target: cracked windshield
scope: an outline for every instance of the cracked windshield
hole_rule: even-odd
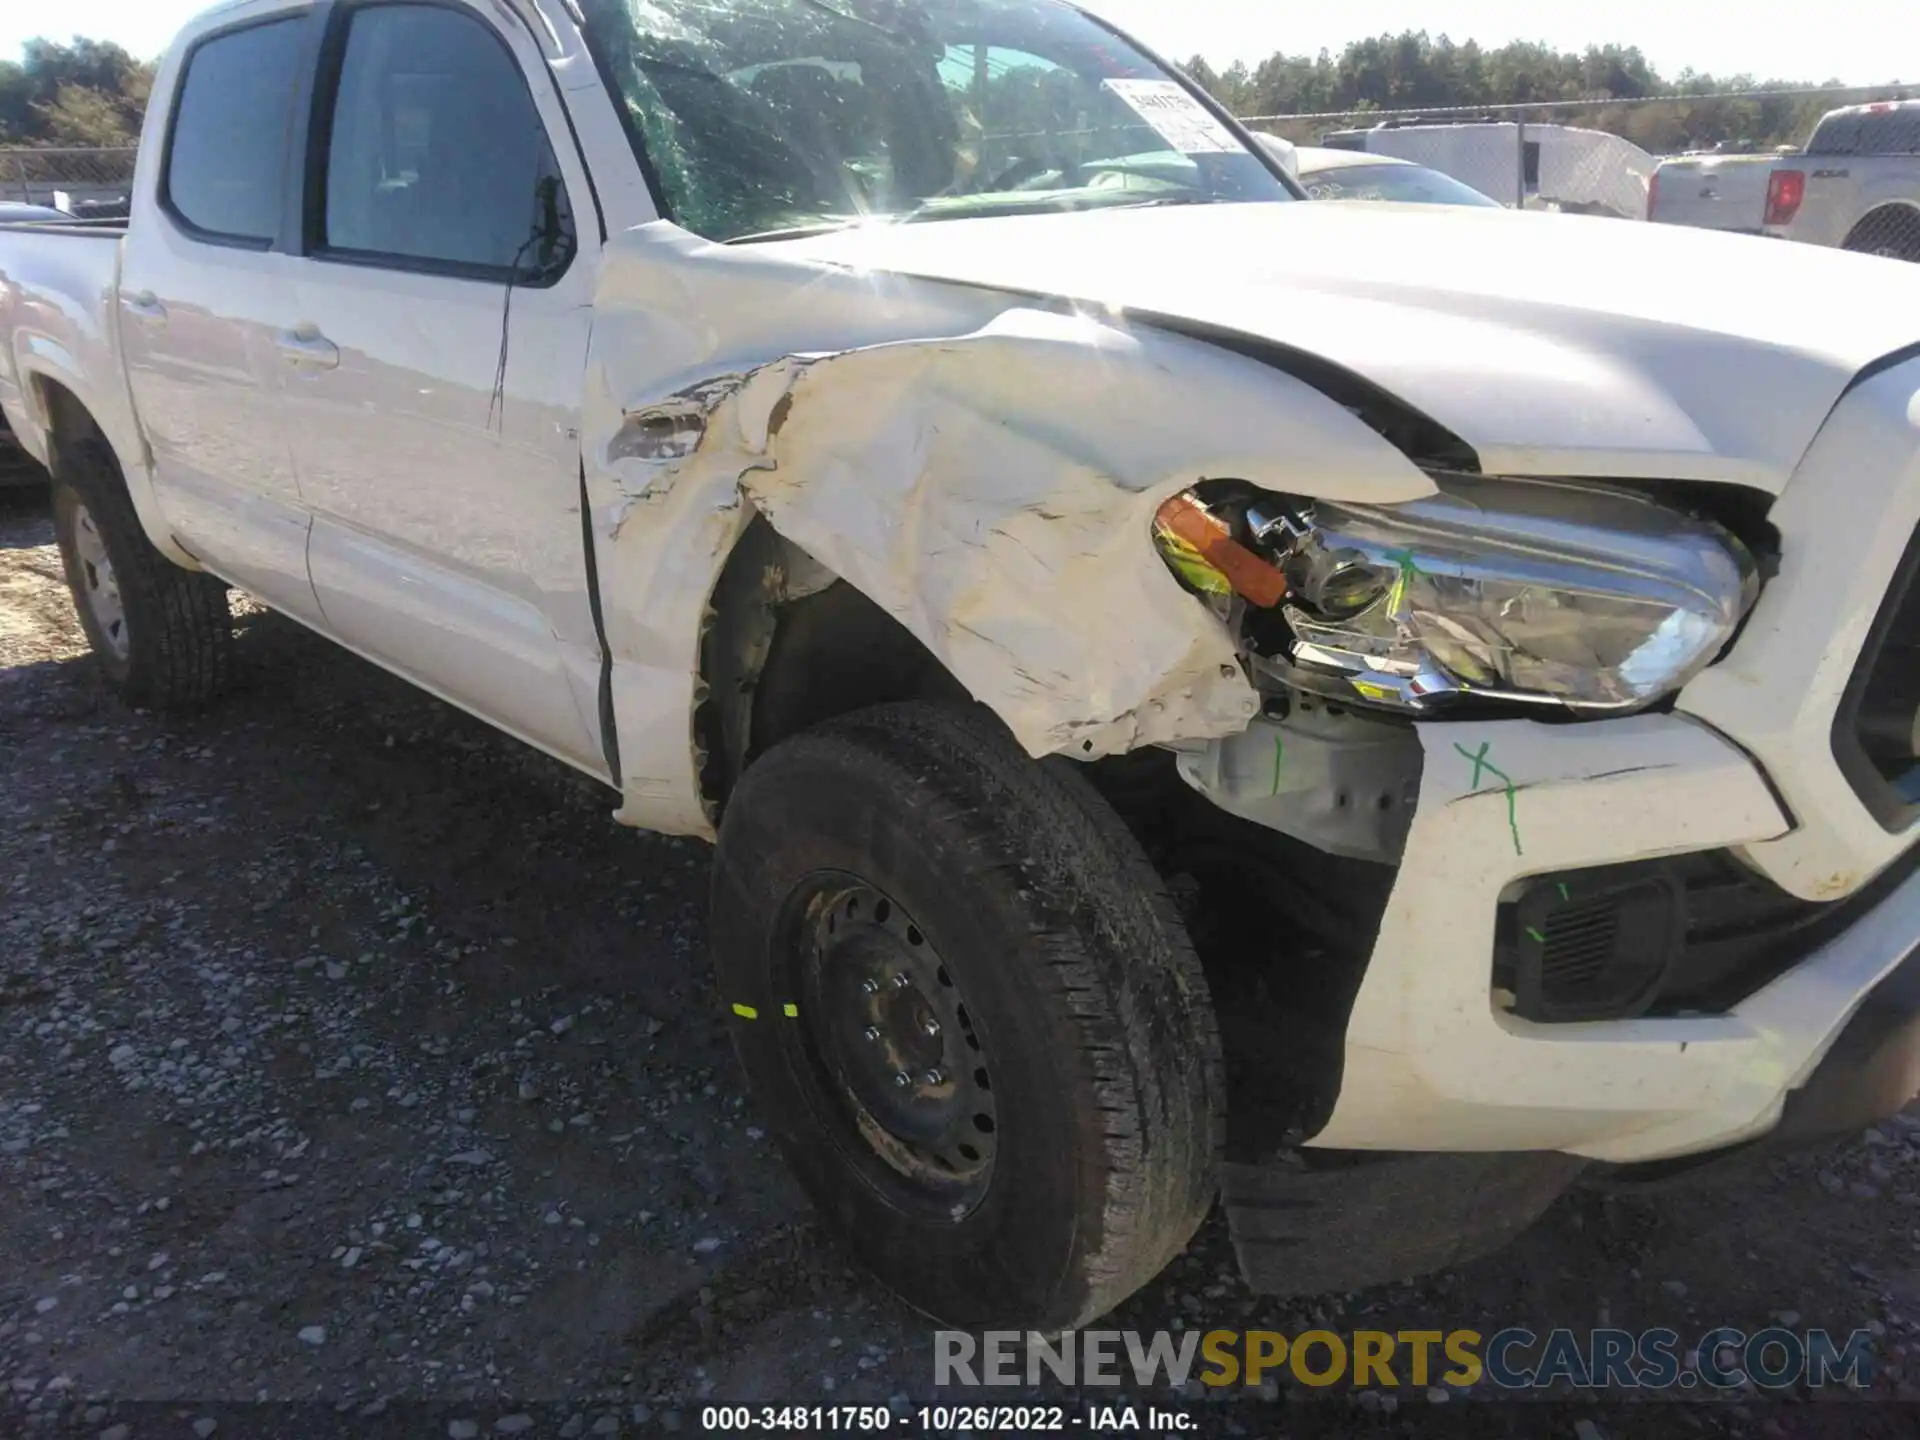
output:
[[[1284,185],[1194,93],[1130,44],[1070,6],[1035,0],[587,0],[589,35],[625,109],[629,133],[678,224],[716,241],[778,238],[878,219],[923,221],[1131,206],[1291,199]]]

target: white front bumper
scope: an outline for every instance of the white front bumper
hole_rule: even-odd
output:
[[[1491,980],[1497,910],[1504,887],[1524,877],[1702,850],[1733,849],[1790,894],[1828,901],[1856,892],[1915,842],[1914,832],[1888,833],[1868,812],[1833,759],[1833,720],[1883,596],[1920,519],[1920,360],[1880,372],[1844,398],[1770,517],[1783,534],[1783,560],[1731,655],[1682,694],[1679,714],[1557,726],[1525,722],[1423,724],[1425,772],[1404,861],[1349,1024],[1342,1087],[1329,1124],[1309,1143],[1324,1148],[1463,1151],[1561,1150],[1615,1162],[1652,1160],[1716,1149],[1766,1133],[1873,987],[1920,945],[1920,875],[1906,882],[1844,933],[1723,1015],[1546,1026],[1522,1021],[1496,1007]]]
[[[1777,1123],[1786,1093],[1808,1076],[1872,987],[1920,944],[1920,877],[1910,880],[1848,932],[1724,1015],[1542,1026],[1497,1009],[1490,979],[1501,890],[1517,878],[1691,851],[1738,847],[1782,836],[1788,823],[1752,763],[1732,744],[1683,716],[1651,716],[1582,726],[1551,727],[1523,721],[1422,726],[1427,765],[1406,856],[1349,1024],[1342,1088],[1330,1122],[1310,1144],[1330,1148],[1463,1151],[1562,1150],[1610,1161],[1650,1160],[1716,1148],[1760,1135]],[[1512,781],[1511,805],[1506,784],[1470,759],[1484,744],[1486,760]]]

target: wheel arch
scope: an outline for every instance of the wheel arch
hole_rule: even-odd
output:
[[[21,366],[22,389],[27,399],[31,421],[40,428],[43,464],[56,476],[62,450],[89,439],[97,439],[113,457],[119,483],[128,496],[148,538],[159,551],[176,564],[196,572],[202,568],[197,558],[180,546],[166,524],[153,488],[150,468],[146,462],[144,442],[115,434],[99,417],[107,411],[76,370],[46,364],[47,357],[36,351],[33,364]]]
[[[1880,254],[1885,252],[1867,249],[1877,231],[1885,226],[1898,249],[1897,258],[1920,262],[1920,202],[1903,198],[1878,201],[1854,223],[1840,246],[1845,250]]]
[[[745,769],[760,754],[791,735],[831,719],[885,703],[914,700],[968,700],[966,687],[920,639],[867,595],[816,560],[756,513],[730,552],[714,590],[700,645],[700,676],[694,722],[702,799],[716,819]]]

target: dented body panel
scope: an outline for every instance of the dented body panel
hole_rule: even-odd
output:
[[[1380,435],[1317,390],[1269,365],[1168,331],[993,291],[862,274],[752,248],[714,247],[663,224],[634,230],[608,246],[597,309],[582,438],[630,824],[684,833],[709,834],[692,734],[701,614],[735,538],[754,515],[898,620],[1036,756],[1066,752],[1085,759],[1242,730],[1259,707],[1227,627],[1182,592],[1150,544],[1152,514],[1166,498],[1212,475],[1381,503],[1432,494],[1432,481]]]
[[[1920,313],[1920,270],[1835,252],[1755,246],[1685,229],[1461,207],[1344,202],[1339,204],[1209,206],[873,228],[784,243],[783,250],[871,271],[1029,289],[1257,338],[1362,375],[1464,439],[1488,475],[1707,480],[1781,491],[1835,403],[1863,367],[1914,344],[1913,314]]]

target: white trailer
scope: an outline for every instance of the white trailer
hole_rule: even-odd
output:
[[[1630,141],[1603,131],[1553,124],[1505,121],[1435,122],[1389,122],[1370,128],[1339,131],[1322,138],[1323,145],[1399,157],[1438,170],[1510,206],[1605,214],[1640,220],[1647,218],[1650,183],[1660,161]]]

